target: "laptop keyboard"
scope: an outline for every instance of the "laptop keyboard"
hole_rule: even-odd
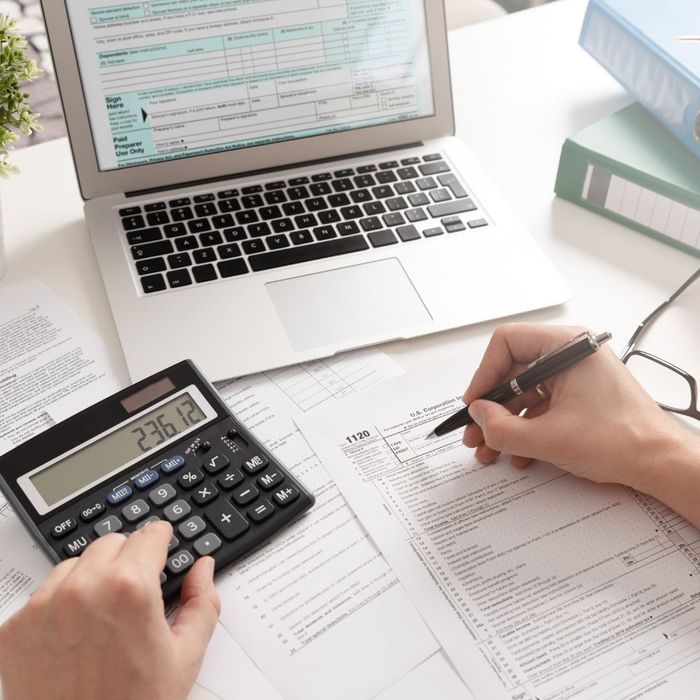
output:
[[[442,154],[385,161],[305,176],[132,206],[120,209],[121,222],[144,293],[149,294],[285,266],[387,246],[401,244],[489,225]]]

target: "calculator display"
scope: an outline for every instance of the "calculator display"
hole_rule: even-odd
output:
[[[139,416],[67,457],[32,475],[29,480],[49,507],[79,492],[89,485],[112,473],[121,466],[131,463],[153,451],[173,438],[189,431],[208,417],[190,393],[186,392],[152,410]]]

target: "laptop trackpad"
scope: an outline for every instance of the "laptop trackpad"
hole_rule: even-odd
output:
[[[297,351],[346,342],[350,348],[379,334],[394,334],[387,337],[400,337],[403,330],[409,327],[430,322],[432,318],[398,259],[392,258],[268,283],[266,287],[292,347]]]

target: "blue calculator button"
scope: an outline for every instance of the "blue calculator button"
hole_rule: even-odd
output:
[[[107,500],[110,504],[114,506],[119,504],[131,497],[133,492],[131,488],[127,485],[123,485],[114,490],[107,495]]]
[[[160,469],[163,474],[169,474],[181,468],[185,465],[185,460],[181,455],[176,455],[163,461],[160,465]]]
[[[158,482],[160,478],[158,473],[152,470],[146,472],[135,479],[134,480],[134,484],[138,490],[145,490]]]

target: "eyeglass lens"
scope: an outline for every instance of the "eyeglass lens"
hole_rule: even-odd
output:
[[[692,394],[691,387],[687,379],[681,374],[654,359],[633,352],[628,358],[626,364],[628,368],[640,383],[656,402],[675,410],[686,411],[692,406]]]

